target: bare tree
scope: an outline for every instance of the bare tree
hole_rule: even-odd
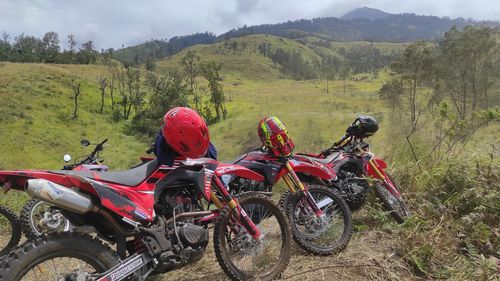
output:
[[[181,64],[187,77],[190,88],[190,93],[193,97],[195,104],[195,108],[199,113],[201,109],[201,99],[200,95],[196,91],[196,84],[195,79],[198,73],[198,62],[200,61],[200,57],[193,51],[188,51],[186,55],[181,58]]]
[[[78,116],[77,112],[78,110],[78,97],[80,96],[81,92],[81,80],[79,76],[74,74],[70,76],[70,81],[69,79],[68,85],[71,89],[73,94],[74,104],[73,120],[74,118],[75,120]]]
[[[104,113],[103,112],[104,102],[105,91],[107,86],[108,86],[108,82],[106,77],[102,75],[97,78],[97,83],[98,81],[99,88],[101,92],[101,101],[100,114]]]
[[[111,104],[112,110],[114,110],[115,101],[114,98],[114,89],[116,88],[116,84],[118,80],[118,69],[115,65],[111,65],[108,67],[108,71],[109,75],[107,81],[108,79],[108,88],[110,92]]]

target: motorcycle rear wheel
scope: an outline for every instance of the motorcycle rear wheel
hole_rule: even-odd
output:
[[[261,230],[263,235],[261,240],[255,241],[246,231],[243,227],[239,225],[236,218],[237,212],[233,210],[226,209],[221,213],[220,218],[215,225],[214,230],[214,248],[217,259],[224,272],[233,280],[272,280],[278,278],[285,269],[289,262],[291,253],[291,236],[288,223],[286,218],[280,210],[267,196],[253,192],[241,194],[238,198],[239,204],[251,219]]]
[[[60,211],[56,209],[48,203],[37,199],[30,199],[23,207],[20,214],[20,222],[24,233],[29,239],[33,239],[39,236],[43,233],[47,234],[48,233],[58,231],[71,231],[71,224],[68,219],[63,216]]]
[[[4,206],[0,206],[0,234],[1,232],[0,241],[0,256],[2,256],[19,243],[22,234],[21,227],[19,224],[17,215],[11,210]]]
[[[88,235],[66,232],[64,233],[54,233],[48,236],[42,236],[26,243],[11,252],[8,256],[4,258],[0,264],[0,280],[18,281],[41,280],[73,280],[67,276],[78,270],[82,270],[81,265],[86,264],[84,270],[77,272],[97,273],[104,272],[113,266],[118,262],[118,258],[113,251],[99,240]]]

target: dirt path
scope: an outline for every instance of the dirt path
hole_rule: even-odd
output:
[[[408,267],[397,254],[393,243],[394,235],[380,230],[369,230],[354,235],[346,249],[342,252],[336,255],[325,257],[321,257],[310,255],[301,249],[294,243],[292,247],[292,258],[281,280],[299,281],[320,280],[400,280],[415,280]],[[195,264],[181,269],[158,276],[149,278],[150,281],[198,281],[227,280],[226,276],[219,267],[214,254],[212,243],[210,243],[206,254],[202,260]],[[7,238],[0,234],[0,240]]]
[[[342,253],[327,257],[320,257],[309,255],[294,244],[292,252],[292,258],[281,280],[301,281],[316,280],[416,280],[409,271],[406,264],[397,255],[391,244],[393,236],[380,231],[372,230],[355,235],[348,246]],[[151,279],[157,281],[177,281],[186,280],[196,281],[228,280],[219,266],[213,253],[213,249],[210,244],[207,253],[203,259],[195,265],[165,274]]]

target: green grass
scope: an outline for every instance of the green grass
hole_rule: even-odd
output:
[[[74,158],[89,152],[90,148],[82,148],[79,143],[81,139],[85,138],[95,142],[99,139],[109,138],[109,142],[102,155],[106,164],[116,168],[126,168],[137,162],[138,157],[145,151],[146,145],[138,142],[135,138],[128,136],[123,133],[124,122],[115,123],[110,120],[110,99],[106,99],[106,112],[102,116],[98,112],[100,105],[100,96],[97,86],[96,77],[106,69],[98,66],[23,64],[0,63],[0,169],[18,169],[22,168],[41,169],[57,169],[63,166],[62,156],[69,152]],[[83,80],[81,94],[79,101],[80,105],[78,119],[72,119],[73,107],[72,91],[65,84],[71,74],[80,74]]]

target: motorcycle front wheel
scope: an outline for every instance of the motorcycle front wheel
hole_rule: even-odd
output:
[[[285,269],[290,259],[290,248],[291,236],[286,218],[277,206],[268,198],[261,194],[251,192],[240,195],[238,201],[240,206],[259,229],[262,235],[258,240],[254,239],[239,222],[239,212],[235,209],[226,209],[222,212],[220,217],[214,228],[214,248],[217,259],[224,272],[233,280],[272,280],[278,278]]]
[[[85,277],[92,274],[104,272],[113,266],[118,262],[118,258],[112,250],[97,239],[85,234],[65,232],[67,233],[55,233],[48,236],[43,236],[30,241],[14,250],[0,262],[0,280],[18,281],[45,280],[85,280]]]
[[[303,192],[298,192],[294,194],[290,194],[288,199],[284,200],[287,205],[287,213],[290,223],[293,237],[296,243],[305,250],[316,255],[329,255],[340,251],[346,247],[352,235],[352,219],[350,210],[345,201],[337,193],[330,189],[319,185],[308,185],[307,190],[323,213],[323,216],[319,217],[313,210],[309,204]]]
[[[399,185],[393,179],[389,174],[386,174],[388,178],[396,188],[401,196],[398,197],[392,194],[387,188],[383,182],[376,183],[375,188],[375,192],[378,197],[381,201],[383,206],[396,221],[401,224],[404,223],[405,219],[411,215],[409,209],[404,201],[402,197],[402,191]]]

